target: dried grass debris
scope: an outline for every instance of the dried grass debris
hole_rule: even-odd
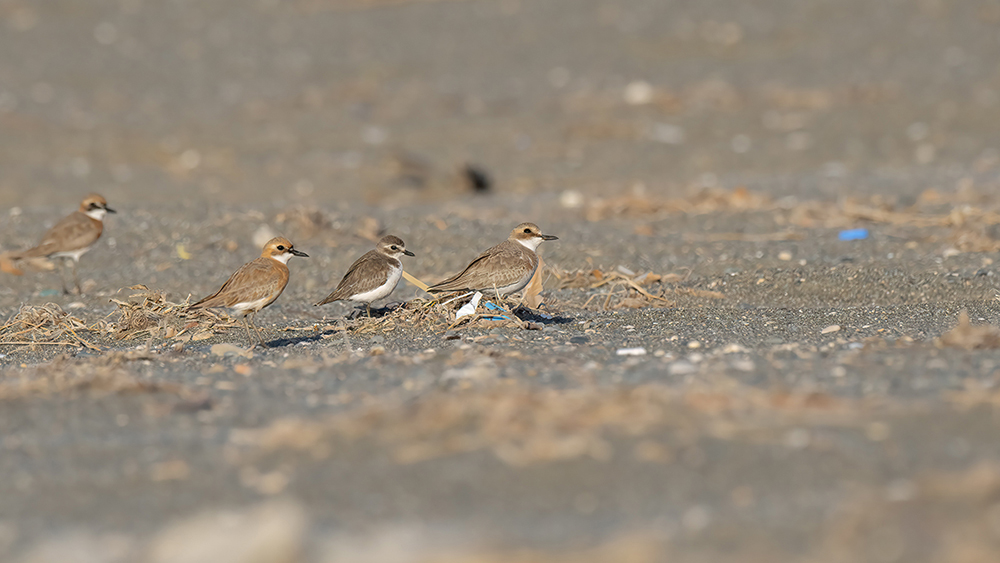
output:
[[[569,271],[549,268],[549,273],[557,279],[556,289],[576,288],[597,289],[606,288],[605,292],[591,295],[582,307],[588,308],[594,300],[600,302],[600,310],[606,310],[620,308],[672,307],[677,304],[665,296],[669,293],[690,293],[690,290],[682,290],[667,288],[663,283],[681,281],[681,277],[675,274],[662,275],[649,272],[639,274],[633,273],[621,268],[608,272],[597,269]],[[645,287],[659,284],[660,289],[655,293]],[[598,298],[604,298],[601,303]]]
[[[117,306],[118,319],[112,323],[114,337],[119,340],[127,340],[140,337],[156,338],[156,337],[200,340],[202,334],[209,338],[213,332],[220,332],[233,327],[237,324],[235,320],[207,309],[189,310],[188,303],[175,303],[167,300],[164,293],[157,290],[152,290],[142,284],[123,288],[136,291],[124,299],[111,299]]]
[[[367,334],[391,332],[401,326],[414,327],[435,331],[444,330],[448,323],[450,309],[438,299],[430,299],[416,298],[402,304],[383,316],[370,318],[363,316],[353,320],[347,329],[356,334]]]
[[[18,312],[0,327],[0,346],[22,346],[45,345],[79,346],[98,350],[100,349],[78,333],[90,333],[99,332],[100,328],[89,326],[82,320],[66,312],[58,304],[48,303],[40,306],[30,305],[22,305]]]
[[[660,275],[651,272],[641,273],[627,273],[621,269],[607,272],[599,269],[583,270],[563,270],[556,267],[547,267],[546,272],[556,279],[555,289],[583,288],[595,289],[614,282],[628,282],[640,287],[654,284],[660,282],[673,283],[683,280],[680,276],[673,274]]]
[[[495,303],[497,310],[489,310],[469,316],[455,319],[455,310],[468,299],[455,299],[455,294],[447,294],[433,299],[415,298],[404,303],[382,316],[374,317],[360,316],[347,324],[346,329],[353,334],[363,335],[390,332],[401,327],[414,328],[439,333],[461,328],[480,327],[486,328],[509,327],[530,329],[531,323],[522,320],[508,308],[504,306],[502,301]]]

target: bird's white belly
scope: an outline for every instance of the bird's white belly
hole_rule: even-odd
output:
[[[534,274],[536,267],[526,274],[521,280],[509,285],[497,288],[497,291],[502,297],[520,291],[525,288],[530,281]],[[485,290],[484,294],[487,295],[492,291],[492,288]]]
[[[50,257],[55,258],[70,258],[77,262],[84,253],[90,250],[90,246],[71,251],[66,251],[53,253]]]
[[[244,302],[234,304],[231,308],[234,311],[239,314],[246,315],[249,313],[258,311],[266,305],[270,300],[270,298],[262,298],[254,301]]]
[[[402,268],[393,268],[390,272],[385,283],[375,289],[353,295],[349,299],[352,301],[363,303],[370,303],[388,296],[395,288],[402,276]]]

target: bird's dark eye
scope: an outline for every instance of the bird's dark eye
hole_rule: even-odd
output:
[[[394,251],[398,250],[398,247],[394,245],[392,247],[391,245],[391,250],[395,250]]]
[[[282,251],[286,250],[284,249],[286,248],[282,245],[278,245],[277,248],[277,250]]]
[[[530,228],[526,228],[522,231],[525,233],[531,233],[531,229]]]

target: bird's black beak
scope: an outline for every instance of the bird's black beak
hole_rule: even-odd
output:
[[[541,235],[542,239],[547,241],[552,240],[558,240],[558,237],[553,235]]]
[[[403,253],[408,256],[414,256],[416,255],[412,252],[408,250],[404,250],[404,252]]]
[[[309,257],[309,255],[303,252],[293,248],[289,250],[293,255],[301,257]]]
[[[114,209],[110,208],[111,207],[104,206],[104,210],[109,213],[117,213]]]

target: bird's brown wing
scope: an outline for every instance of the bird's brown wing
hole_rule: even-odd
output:
[[[49,256],[56,253],[78,250],[90,246],[99,239],[103,230],[103,223],[93,219],[81,212],[77,211],[63,218],[46,233],[39,244],[35,247],[22,252],[11,254],[12,259],[36,258]]]
[[[386,282],[387,276],[385,270],[378,267],[383,258],[375,249],[365,254],[353,263],[334,291],[316,305],[320,305],[336,301],[346,299],[353,295],[374,289]]]
[[[485,251],[465,268],[462,272],[428,288],[428,292],[476,290],[483,290],[510,285],[521,279],[527,269],[531,269],[534,265],[533,256],[517,243],[504,242]]]
[[[273,295],[273,299],[263,306],[266,306],[280,295],[288,281],[288,270],[284,265],[270,258],[260,257],[246,264],[236,271],[223,285],[218,291],[191,305],[190,308],[231,307],[236,304],[256,301]]]

